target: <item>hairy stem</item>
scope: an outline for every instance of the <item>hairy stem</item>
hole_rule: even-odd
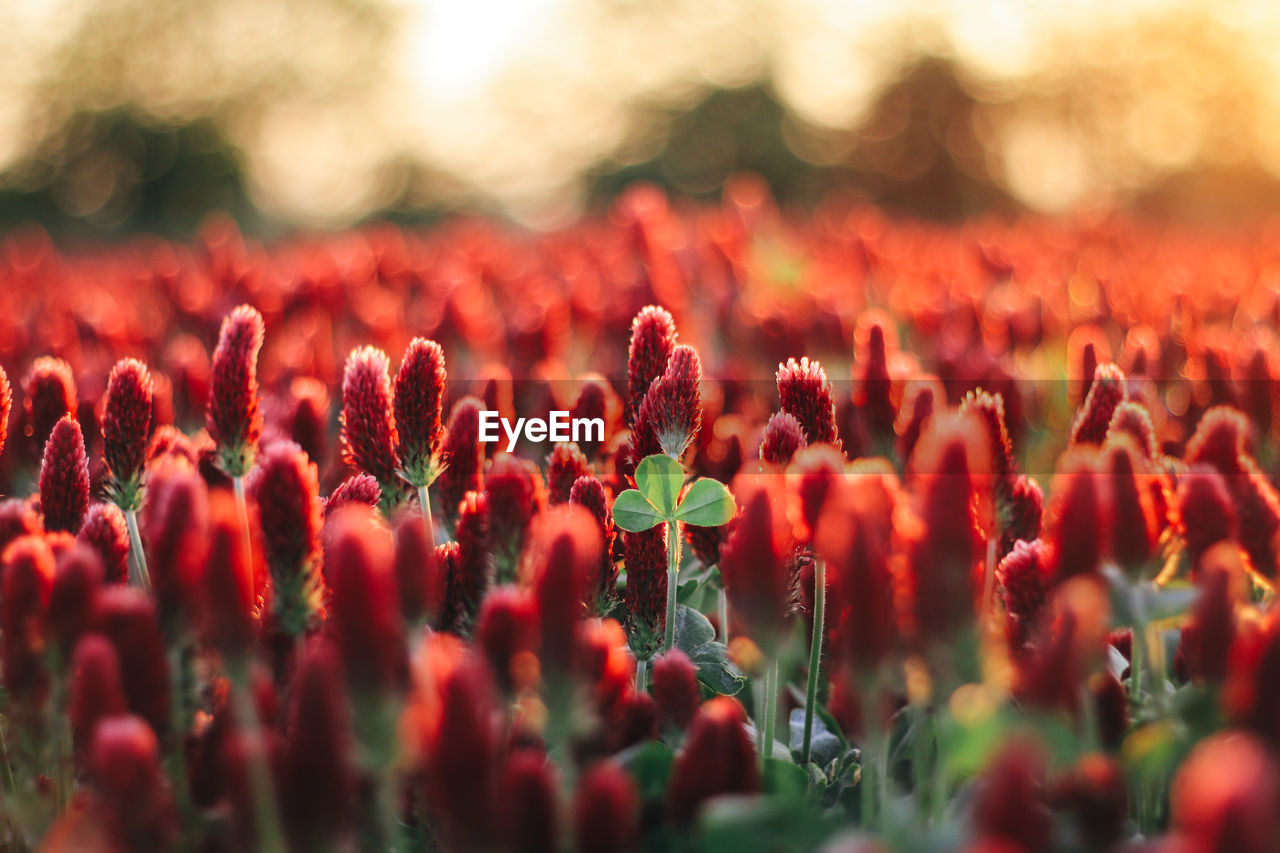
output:
[[[675,626],[675,614],[677,598],[678,577],[680,554],[679,523],[675,521],[668,521],[668,564],[666,610],[666,618],[663,648],[664,652],[671,649],[674,644]]]
[[[764,699],[763,730],[761,738],[761,758],[762,762],[772,757],[775,736],[778,690],[778,674],[779,666],[776,656],[766,664],[764,687]]]
[[[635,677],[635,688],[637,693],[643,692],[646,686],[649,659],[641,659],[637,661]]]
[[[822,645],[824,632],[826,580],[825,562],[820,559],[815,561],[813,611],[813,623],[806,691],[804,724],[801,755],[801,764],[806,764],[810,761],[813,724],[821,662]]]
[[[148,568],[139,530],[135,509],[129,509],[124,511],[130,542],[129,556],[135,580],[148,595],[151,591],[151,585]]]
[[[256,580],[253,563],[253,553],[245,488],[244,478],[242,476],[233,478],[234,489],[242,535],[245,564],[249,570],[249,578],[255,578],[255,589],[256,587]]]

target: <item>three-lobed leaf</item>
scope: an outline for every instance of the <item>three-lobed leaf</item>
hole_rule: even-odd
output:
[[[692,484],[674,511],[675,520],[701,527],[718,527],[732,519],[736,511],[736,505],[732,495],[724,484],[716,480],[708,478],[701,478]]]
[[[615,525],[626,531],[636,533],[648,530],[667,519],[642,493],[634,489],[629,489],[616,496],[612,511]]]
[[[644,458],[637,467],[635,474],[635,481],[638,490],[665,519],[670,519],[675,511],[677,499],[683,484],[684,473],[679,463],[667,456],[660,454],[655,454]]]

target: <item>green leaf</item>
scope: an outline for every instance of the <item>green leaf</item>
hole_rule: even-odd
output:
[[[685,605],[677,605],[675,616],[674,643],[676,647],[688,654],[715,639],[715,629],[707,618],[700,612]]]
[[[623,530],[634,533],[648,530],[665,520],[664,515],[655,508],[642,493],[634,489],[628,489],[617,496],[612,509],[615,524]]]
[[[663,520],[670,520],[676,507],[676,501],[683,484],[684,473],[678,462],[662,454],[655,454],[642,459],[635,472],[635,480],[638,489],[653,507],[659,511]]]
[[[741,691],[747,680],[740,670],[729,660],[727,647],[721,642],[709,642],[698,647],[691,652],[686,652],[697,668],[699,681],[715,694],[734,695]]]
[[[664,794],[675,756],[671,748],[657,741],[647,741],[619,754],[618,759],[632,776],[641,795],[647,799],[660,799]]]
[[[762,787],[765,792],[793,799],[803,799],[809,787],[809,776],[807,771],[791,761],[774,758],[766,758],[763,762]]]
[[[821,766],[825,766],[831,762],[840,754],[842,747],[840,739],[830,732],[819,715],[815,714],[811,739],[811,761]],[[803,748],[804,707],[792,709],[789,719],[789,745],[793,756],[799,756]]]
[[[718,527],[728,522],[736,511],[736,505],[732,495],[724,484],[711,478],[701,478],[693,483],[675,510],[674,517],[680,521],[702,527]]]

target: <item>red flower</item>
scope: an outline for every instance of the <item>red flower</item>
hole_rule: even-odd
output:
[[[261,315],[252,306],[242,305],[233,310],[223,321],[212,361],[212,373],[207,415],[207,429],[217,447],[220,463],[229,476],[242,477],[252,468],[262,428],[257,372],[258,356],[264,341],[264,324]]]
[[[671,355],[675,347],[676,331],[673,318],[665,309],[657,306],[647,306],[638,313],[632,322],[628,358],[628,398],[625,414],[627,426],[633,426],[641,403],[653,381],[665,372]]]
[[[295,677],[286,732],[280,782],[280,802],[286,833],[298,849],[316,849],[339,838],[351,815],[351,803],[357,784],[354,752],[346,697],[343,690],[341,665],[337,652],[328,640],[318,638],[309,642]]]
[[[1107,437],[1111,437],[1123,434],[1129,435],[1146,460],[1153,461],[1157,458],[1158,447],[1154,430],[1148,410],[1139,403],[1132,401],[1127,401],[1117,405],[1107,429]]]
[[[889,368],[889,345],[886,339],[886,328],[892,328],[890,317],[872,308],[859,318],[855,344],[854,403],[862,413],[875,438],[884,439],[892,437],[897,414],[892,399],[892,386]]]
[[[1006,616],[1005,633],[1011,657],[1017,662],[1029,653],[1029,643],[1044,608],[1053,582],[1052,567],[1044,544],[1039,539],[1030,541],[1019,541],[1001,561],[996,571],[996,577]]]
[[[674,348],[665,372],[650,385],[636,415],[637,459],[659,451],[676,458],[681,456],[700,431],[702,413],[700,389],[702,374],[698,355],[692,347],[681,345]]]
[[[394,552],[390,534],[370,510],[352,505],[341,510],[333,519],[334,531],[332,543],[327,550],[325,572],[332,586],[331,615],[334,634],[349,680],[357,691],[378,693],[398,689],[403,683],[406,665],[403,632],[394,567]]]
[[[586,508],[592,515],[601,534],[602,548],[599,566],[592,580],[592,610],[598,615],[603,615],[608,609],[614,596],[618,577],[618,571],[613,555],[616,532],[604,487],[595,477],[583,476],[575,481],[570,491],[569,503]]]
[[[1047,513],[1046,536],[1051,547],[1056,581],[1060,582],[1077,575],[1098,573],[1110,535],[1110,520],[1107,513],[1103,477],[1099,472],[1099,458],[1093,450],[1082,449],[1064,454],[1059,461],[1059,468],[1050,490],[1052,497]]]
[[[323,467],[327,462],[330,410],[331,405],[327,387],[314,377],[295,377],[289,386],[289,406],[284,418],[284,433],[305,452],[310,460]]]
[[[800,422],[808,444],[825,443],[839,445],[835,416],[835,405],[830,384],[820,363],[804,357],[798,363],[793,357],[777,368],[777,386],[782,410],[791,414]]]
[[[112,498],[124,509],[135,509],[140,501],[139,482],[146,460],[147,445],[152,419],[153,397],[153,383],[147,367],[137,359],[125,359],[116,363],[111,372],[103,406],[102,432],[104,443],[104,456],[111,480]]]
[[[141,522],[149,547],[148,566],[157,607],[169,632],[182,629],[186,618],[195,615],[208,545],[209,523],[209,494],[204,481],[190,465],[174,457],[168,457],[151,469]]]
[[[444,594],[443,580],[435,561],[435,547],[429,539],[421,516],[414,512],[401,512],[396,520],[394,529],[395,569],[402,615],[406,625],[414,625],[424,620],[434,623],[438,617]]]
[[[796,455],[786,476],[790,500],[789,515],[798,540],[804,543],[812,543],[825,505],[845,476],[846,461],[842,453],[829,445],[818,445],[803,450]]]
[[[1247,599],[1247,581],[1238,548],[1232,543],[1224,543],[1207,551],[1197,574],[1197,582],[1200,592],[1192,611],[1191,618],[1183,625],[1176,663],[1183,678],[1207,681],[1212,684],[1220,684],[1227,679],[1231,648],[1237,635],[1236,605]]]
[[[44,532],[41,518],[29,501],[16,498],[11,498],[0,501],[0,556],[8,544],[21,536],[42,533]]]
[[[42,355],[33,362],[23,380],[24,410],[29,433],[38,451],[44,447],[56,423],[65,416],[75,416],[77,403],[76,386],[70,366],[63,360]]]
[[[762,461],[784,469],[797,452],[806,445],[804,430],[797,419],[788,412],[779,412],[772,415],[764,428],[759,453],[759,457]]]
[[[0,366],[0,452],[2,452],[7,440],[12,404],[12,388],[6,372]]]
[[[575,420],[580,419],[602,419],[606,425],[606,435],[611,434],[617,423],[618,417],[619,401],[608,384],[603,379],[589,378],[583,382],[577,398],[570,411],[570,417]],[[603,445],[603,441],[592,439],[580,441],[581,449],[590,458],[596,458]]]
[[[155,606],[139,588],[123,586],[111,586],[103,589],[97,600],[96,631],[110,640],[121,663],[125,695],[130,711],[144,718],[157,732],[167,732],[170,725],[170,704],[171,698],[169,664],[167,648],[156,617]]]
[[[448,460],[448,466],[438,479],[436,486],[446,525],[451,529],[458,522],[458,506],[468,491],[481,491],[483,487],[481,469],[484,459],[483,445],[479,442],[479,416],[485,404],[473,397],[464,397],[455,404],[450,415],[445,435],[442,453]]]
[[[584,616],[594,574],[600,560],[603,542],[588,510],[570,504],[550,510],[538,516],[531,532],[523,560],[523,580],[532,588],[538,609],[541,638],[540,657],[547,677],[555,677],[569,668],[577,623]]]
[[[95,797],[91,805],[107,831],[108,838],[122,849],[145,850],[161,850],[170,848],[178,834],[178,817],[161,770],[158,740],[153,730],[137,716],[119,715],[101,719],[93,733],[89,771]]]
[[[639,795],[629,773],[611,762],[600,762],[587,769],[579,780],[573,806],[575,849],[580,853],[609,853],[630,849],[637,834],[639,814]]]
[[[323,579],[320,572],[320,535],[324,517],[319,499],[316,467],[299,447],[289,442],[277,442],[268,447],[249,483],[262,535],[261,541],[272,582],[272,609],[284,632],[291,637],[301,635],[323,612]]]
[[[96,615],[96,601],[98,593],[103,584],[104,571],[97,553],[85,545],[77,543],[56,555],[57,570],[49,593],[47,619],[49,639],[58,651],[60,662],[69,660],[76,643],[83,634],[91,628]]]
[[[1070,444],[1100,445],[1106,437],[1107,431],[1117,407],[1126,400],[1125,378],[1123,372],[1115,364],[1107,363],[1097,366],[1086,398],[1071,429]]]
[[[442,349],[436,342],[418,337],[410,341],[395,380],[394,395],[395,426],[399,436],[399,461],[401,471],[410,484],[416,487],[429,485],[439,473],[440,461],[436,455],[442,432],[441,417],[446,377],[445,361]]]
[[[928,421],[936,407],[945,405],[946,395],[940,383],[935,378],[909,381],[904,391],[904,397],[895,426],[895,431],[898,436],[897,451],[899,460],[910,459]]]
[[[1235,853],[1267,853],[1274,850],[1276,837],[1280,832],[1280,816],[1274,804],[1280,799],[1280,777],[1273,758],[1264,745],[1250,735],[1241,732],[1225,731],[1211,736],[1198,744],[1181,766],[1173,782],[1170,798],[1174,836],[1194,851],[1231,851]]]
[[[27,535],[19,538],[9,544],[0,557],[0,566],[3,570],[0,592],[0,649],[6,690],[14,701],[36,704],[42,702],[48,687],[48,674],[42,659],[47,636],[47,608],[56,570],[55,556],[43,537]]]
[[[668,784],[666,800],[672,820],[678,825],[688,825],[706,800],[721,794],[747,794],[756,792],[760,786],[760,774],[755,750],[745,728],[746,716],[740,704],[730,697],[717,696],[703,705],[690,727],[683,750],[675,761]]]
[[[1145,462],[1127,436],[1119,436],[1108,441],[1104,454],[1110,497],[1109,503],[1111,536],[1110,553],[1119,565],[1133,577],[1140,577],[1155,554],[1159,531],[1146,480]]]
[[[485,596],[476,625],[476,644],[485,655],[505,694],[511,695],[522,689],[534,686],[537,672],[531,672],[530,664],[539,645],[538,610],[534,601],[526,589],[512,585],[496,586]]]
[[[787,539],[785,518],[785,498],[776,477],[749,478],[741,474],[735,484],[740,514],[722,549],[719,567],[730,605],[745,624],[747,632],[757,644],[770,653],[776,652],[790,617],[799,601],[798,575],[790,571],[789,560],[791,546]]]
[[[46,444],[39,477],[39,491],[45,529],[51,531],[78,532],[88,511],[90,491],[90,478],[83,436],[79,423],[68,414],[55,424]]]
[[[1011,489],[1015,466],[1012,447],[1006,423],[1003,398],[999,393],[994,394],[978,389],[967,393],[961,403],[959,411],[976,415],[982,422],[986,430],[988,445],[988,452],[997,498],[1003,503]]]
[[[99,634],[88,634],[77,643],[71,663],[69,715],[78,762],[82,761],[98,722],[102,719],[127,712],[122,683],[120,662],[112,644]]]
[[[1238,526],[1235,508],[1225,478],[1209,465],[1193,465],[1178,481],[1178,502],[1182,518],[1194,520],[1184,525],[1183,534],[1193,575],[1197,570],[1201,557],[1212,545],[1224,540],[1237,540]]]
[[[575,442],[555,444],[547,460],[547,482],[548,500],[551,505],[561,504],[569,501],[573,485],[581,477],[589,477],[592,473],[587,459]]]
[[[325,501],[323,507],[323,515],[326,520],[343,506],[353,504],[376,508],[380,502],[382,493],[377,480],[367,474],[356,474],[343,481],[330,495]]]
[[[624,563],[628,573],[624,596],[629,621],[627,626],[628,640],[638,659],[648,659],[661,644],[666,620],[665,616],[667,589],[667,525],[661,524],[641,533],[624,532]]]
[[[343,409],[341,419],[341,437],[343,457],[346,464],[371,475],[378,481],[384,499],[396,503],[405,489],[397,474],[398,435],[393,415],[391,382],[389,376],[389,360],[382,350],[372,347],[362,347],[352,351],[345,364],[342,388]]]
[[[557,850],[558,824],[557,784],[546,757],[541,751],[530,749],[516,749],[509,754],[497,780],[495,802],[498,840],[506,849],[523,853],[553,853]]]
[[[492,547],[501,580],[507,580],[513,576],[517,561],[524,546],[525,536],[531,519],[545,505],[545,493],[539,472],[535,464],[507,453],[499,453],[489,464],[485,477],[485,491],[488,503]]]
[[[1127,814],[1127,783],[1123,769],[1115,759],[1099,753],[1091,753],[1082,757],[1067,774],[1053,785],[1053,800],[1058,807],[1064,807],[1072,814],[1076,828],[1090,850],[1111,850],[1123,839]]]
[[[466,495],[460,504],[457,528],[456,556],[448,565],[450,570],[446,576],[446,594],[443,615],[444,625],[456,631],[468,631],[473,624],[485,591],[493,580],[494,560],[490,536],[490,514],[488,496],[484,493],[471,492]],[[437,557],[442,556],[438,547]]]
[[[652,693],[659,710],[663,724],[681,730],[687,728],[697,712],[701,696],[695,667],[685,653],[676,647],[655,658],[652,665]]]
[[[977,836],[987,839],[1004,839],[1025,851],[1049,851],[1052,847],[1053,816],[1048,805],[1045,790],[1046,759],[1039,745],[1030,740],[1016,740],[1003,746],[986,770],[978,783],[973,808],[973,820]]]
[[[118,506],[108,503],[95,503],[90,508],[85,521],[77,535],[77,540],[93,549],[102,562],[105,582],[111,584],[128,583],[128,558],[130,545],[125,517]]]
[[[1001,513],[1001,537],[998,554],[999,558],[1009,553],[1017,541],[1030,541],[1041,537],[1043,528],[1044,498],[1040,487],[1036,481],[1025,475],[1019,475],[1014,479],[1005,505]]]
[[[242,661],[251,648],[256,633],[255,610],[255,589],[251,566],[244,545],[244,533],[234,497],[223,491],[217,491],[211,497],[209,508],[210,522],[208,557],[203,574],[203,594],[200,598],[203,611],[203,635],[210,644],[228,658]]]

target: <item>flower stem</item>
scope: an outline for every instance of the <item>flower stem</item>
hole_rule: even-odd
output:
[[[257,589],[256,577],[254,573],[253,558],[253,553],[244,480],[242,476],[233,478],[233,482],[240,524],[243,535],[243,547],[246,564],[249,570],[249,577],[254,579],[254,589]]]
[[[807,764],[810,759],[813,724],[821,662],[821,655],[824,631],[826,574],[824,561],[820,560],[815,561],[813,611],[813,623],[806,691],[804,724],[801,755],[801,764]]]
[[[761,739],[761,759],[762,763],[772,757],[775,736],[778,690],[778,662],[776,657],[767,663],[764,681],[764,702],[763,729]]]
[[[135,509],[129,509],[124,511],[130,543],[129,555],[136,581],[143,590],[148,594],[152,591],[148,568],[139,530]]]
[[[729,618],[727,596],[726,590],[722,586],[718,593],[717,612],[720,629],[720,634],[721,642],[727,646],[729,639]]]
[[[426,535],[428,548],[430,549],[434,548],[434,532],[432,515],[427,488],[425,485],[417,486],[417,492],[421,508],[424,527]]]
[[[255,806],[255,830],[258,843],[256,849],[262,851],[286,851],[286,847],[273,785],[258,716],[251,693],[249,671],[249,666],[240,666],[233,679],[231,694],[236,717],[249,742],[249,756],[248,779]]]
[[[649,659],[639,659],[636,664],[635,687],[637,693],[643,692],[645,688],[647,679],[647,674]]]
[[[663,650],[667,651],[674,645],[675,627],[675,615],[677,599],[678,576],[680,557],[679,523],[675,521],[668,521],[668,561],[666,615]]]

